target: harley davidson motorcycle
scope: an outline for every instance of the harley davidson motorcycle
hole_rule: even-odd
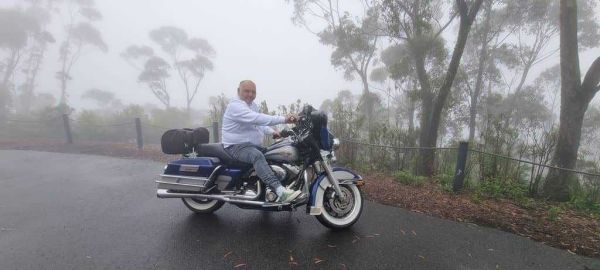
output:
[[[157,197],[162,198],[181,198],[185,206],[195,213],[207,214],[216,211],[227,202],[243,209],[254,209],[268,211],[293,211],[302,206],[306,206],[306,213],[315,216],[321,224],[335,230],[344,229],[353,225],[360,217],[364,204],[360,187],[364,185],[364,181],[360,175],[346,168],[331,166],[335,159],[335,151],[341,143],[327,130],[327,115],[306,105],[299,115],[295,127],[281,131],[281,139],[264,149],[264,155],[274,173],[285,187],[303,192],[291,203],[278,203],[276,194],[258,178],[251,164],[241,163],[233,159],[224,149],[222,143],[208,143],[208,130],[202,128],[194,130],[171,130],[166,132],[161,140],[163,152],[171,154],[175,153],[184,154],[183,158],[168,163],[157,181]]]

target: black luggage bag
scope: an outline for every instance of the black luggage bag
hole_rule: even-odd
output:
[[[162,135],[161,140],[161,148],[164,154],[187,154],[191,153],[201,145],[209,142],[209,132],[207,128],[200,127],[202,128],[190,129],[172,129],[167,131]]]

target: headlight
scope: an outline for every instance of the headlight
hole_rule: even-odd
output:
[[[332,148],[333,150],[337,150],[339,148],[340,144],[340,140],[336,138],[333,139],[333,144]]]

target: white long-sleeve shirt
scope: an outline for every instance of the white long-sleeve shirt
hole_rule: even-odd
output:
[[[222,142],[225,147],[236,144],[239,144],[249,142],[256,145],[261,145],[265,135],[269,135],[274,133],[273,129],[269,127],[275,125],[285,123],[285,117],[281,116],[275,116],[259,113],[259,109],[255,102],[249,104],[242,100],[236,97],[230,101],[224,113],[222,127]]]

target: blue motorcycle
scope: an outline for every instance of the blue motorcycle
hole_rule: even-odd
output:
[[[340,144],[327,129],[327,115],[306,105],[299,115],[295,128],[281,131],[281,139],[264,149],[264,154],[271,168],[284,186],[302,192],[300,196],[290,203],[278,203],[276,194],[258,178],[251,164],[240,163],[232,158],[224,149],[222,143],[208,143],[208,129],[188,130],[177,139],[178,135],[168,137],[180,142],[181,149],[165,151],[169,146],[164,141],[165,133],[162,144],[164,153],[178,152],[186,155],[182,158],[168,163],[157,182],[157,197],[162,198],[181,198],[185,206],[195,213],[208,214],[218,210],[227,202],[243,209],[254,209],[266,211],[292,211],[301,206],[306,206],[306,213],[315,216],[321,224],[335,230],[349,228],[359,219],[363,208],[363,199],[360,187],[364,185],[364,181],[360,175],[348,169],[331,165],[335,160],[335,151]]]

